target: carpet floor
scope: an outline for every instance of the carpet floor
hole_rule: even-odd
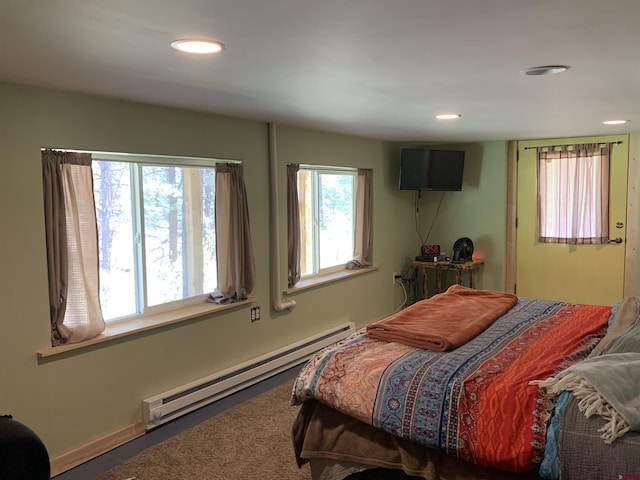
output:
[[[196,426],[147,449],[100,476],[97,480],[125,480],[133,477],[139,480],[184,480],[188,479],[219,480],[254,479],[267,480],[307,480],[311,478],[308,465],[298,468],[295,459],[291,434],[291,427],[299,408],[288,405],[293,382],[289,381],[231,408]]]

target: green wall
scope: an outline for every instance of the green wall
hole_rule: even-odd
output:
[[[453,243],[460,237],[470,237],[474,244],[474,258],[485,258],[485,263],[478,276],[477,288],[503,290],[505,284],[507,173],[506,150],[507,142],[495,141],[482,143],[447,145],[442,145],[437,148],[457,149],[466,150],[462,192],[422,192],[418,202],[418,228],[426,244],[439,244],[443,253],[451,256]],[[420,238],[415,229],[407,231],[412,234],[416,245],[420,245]],[[455,280],[451,272],[448,284]],[[417,246],[414,246],[414,256],[418,255]],[[414,196],[413,192],[405,192],[409,195]]]
[[[271,307],[269,176],[268,129],[266,123],[16,85],[0,83],[0,164],[3,173],[0,177],[0,258],[2,285],[0,289],[0,339],[0,413],[9,413],[35,430],[42,438],[54,458],[141,420],[141,399],[235,365],[346,321],[354,321],[359,327],[392,313],[402,301],[402,292],[389,281],[393,271],[401,271],[417,253],[421,241],[416,233],[413,192],[397,191],[400,146],[386,142],[283,125],[277,125],[278,191],[280,211],[281,267],[285,261],[285,163],[293,162],[373,168],[374,172],[374,261],[379,270],[291,295],[298,304],[291,312],[275,312]],[[45,147],[241,159],[244,164],[258,282],[253,293],[262,311],[261,321],[251,324],[248,306],[38,361],[37,350],[50,346],[40,152]],[[472,237],[488,262],[480,276],[480,288],[504,288],[505,141],[464,145],[468,152],[463,192],[446,194],[429,240],[447,246],[460,236]],[[420,201],[419,228],[425,235],[438,203],[440,194],[424,194]]]

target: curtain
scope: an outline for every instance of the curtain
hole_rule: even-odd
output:
[[[372,187],[373,173],[371,169],[358,169],[358,175],[356,193],[356,224],[355,233],[354,258],[346,264],[346,269],[353,269],[370,267],[372,265],[373,225],[373,198]]]
[[[80,342],[96,336],[104,331],[105,325],[99,299],[99,270],[97,229],[90,154],[47,150],[42,153],[46,243],[49,286],[49,296],[52,346]]]
[[[246,192],[243,176],[242,166],[237,164],[219,163],[216,167],[216,187],[215,206],[216,232],[217,244],[216,249],[218,264],[218,290],[210,295],[210,300],[219,303],[231,303],[245,299],[254,289],[256,276],[254,256],[252,247],[250,226]]]
[[[538,208],[539,215],[538,240],[542,243],[583,244],[596,244],[607,243],[609,239],[609,174],[611,143],[605,144],[580,144],[555,147],[546,152],[543,148],[538,148]]]
[[[297,175],[299,168],[299,164],[287,164],[287,212],[288,246],[288,287],[291,288],[300,280],[301,274],[300,258],[301,254],[300,215],[297,181]]]

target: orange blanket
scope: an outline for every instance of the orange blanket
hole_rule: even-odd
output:
[[[513,307],[517,301],[517,296],[507,293],[489,290],[477,290],[453,284],[446,292],[418,302],[380,321],[369,324],[366,328],[367,335],[374,339],[405,344],[414,347],[436,351],[447,351],[459,347],[475,337],[490,325],[493,321]]]

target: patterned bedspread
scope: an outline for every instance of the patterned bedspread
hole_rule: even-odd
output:
[[[354,418],[395,435],[480,465],[515,472],[531,470],[541,462],[544,454],[546,424],[553,411],[553,399],[537,387],[529,384],[531,380],[544,379],[583,359],[605,334],[612,307],[573,304],[520,298],[514,307],[473,340],[450,352],[436,352],[370,339],[362,329],[347,339],[316,354],[302,369],[294,385],[293,404],[313,398]]]

